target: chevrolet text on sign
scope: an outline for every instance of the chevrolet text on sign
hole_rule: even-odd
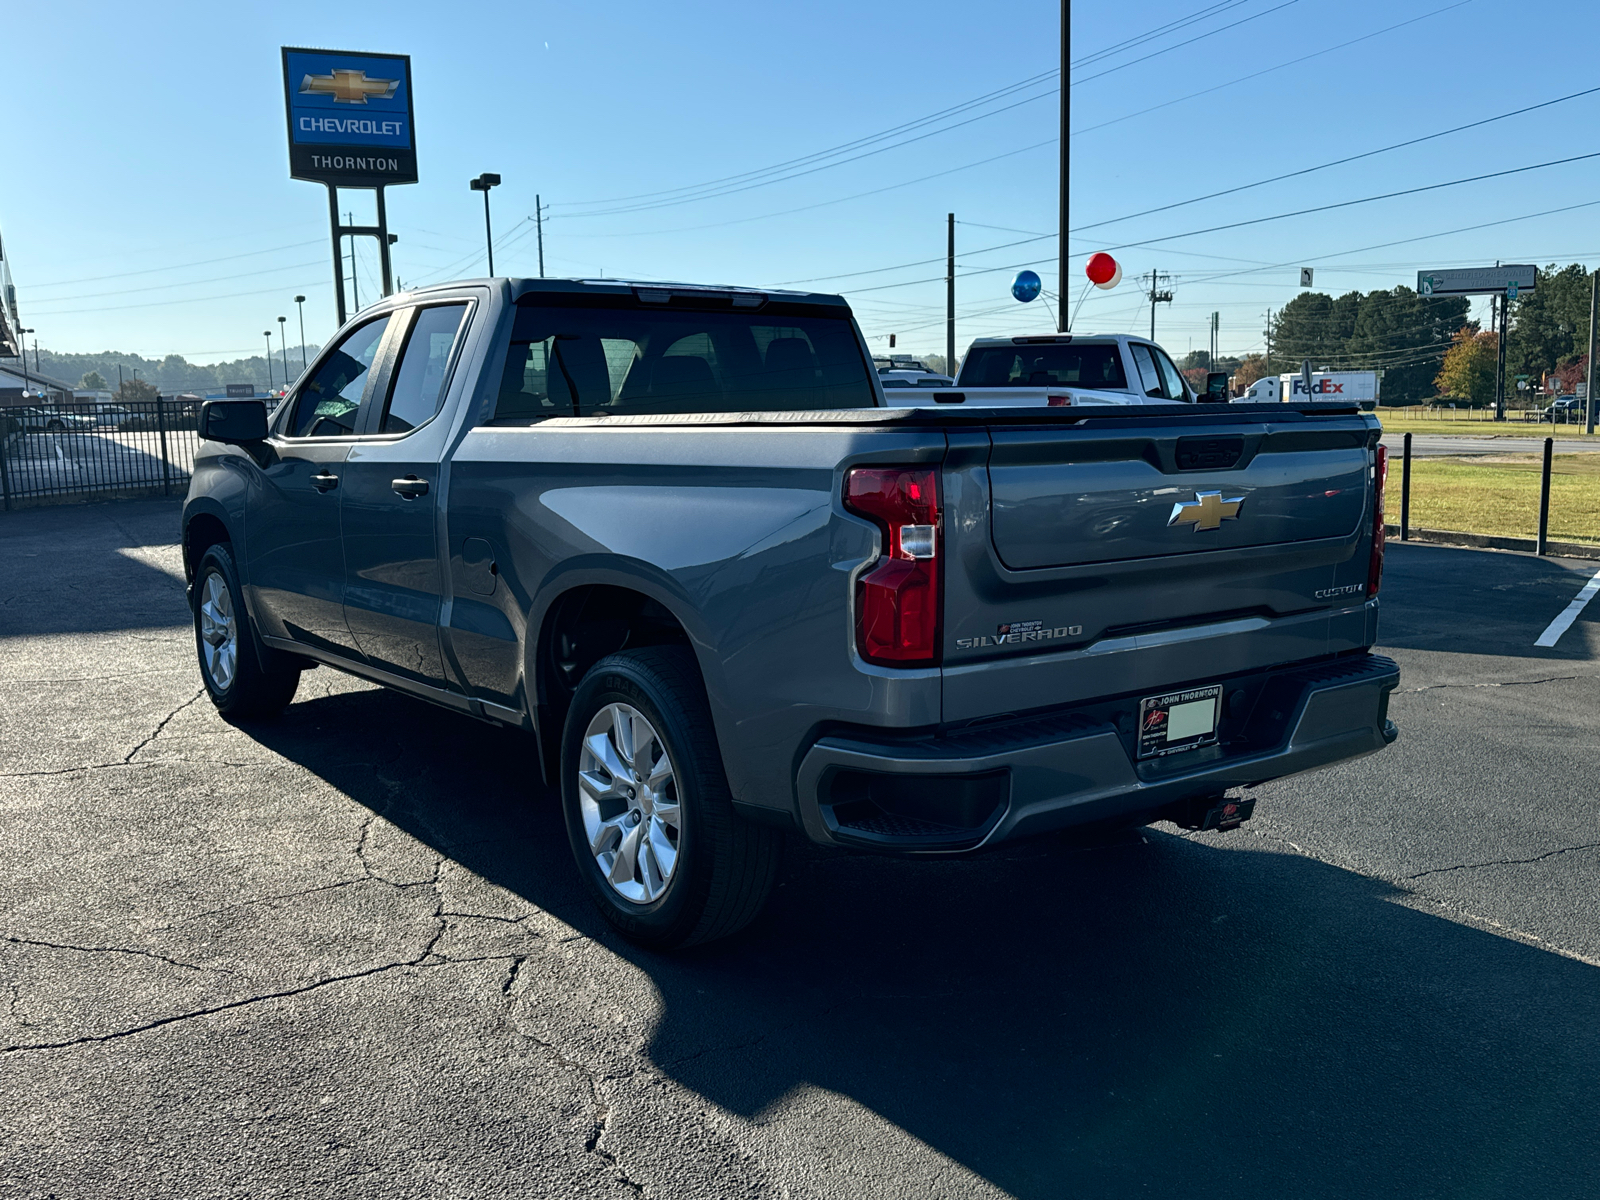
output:
[[[417,182],[417,175],[409,56],[287,48],[282,49],[292,177],[348,187],[374,187]]]

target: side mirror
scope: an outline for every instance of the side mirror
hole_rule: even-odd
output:
[[[258,400],[211,400],[201,404],[198,433],[202,439],[241,445],[265,440],[268,436],[268,415],[265,403]]]
[[[1200,399],[1202,403],[1228,403],[1230,399],[1228,386],[1230,376],[1225,372],[1214,372],[1207,373],[1206,392]]]

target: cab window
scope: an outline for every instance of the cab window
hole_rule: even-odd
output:
[[[320,361],[314,373],[300,388],[286,433],[292,437],[346,436],[354,432],[357,415],[388,321],[387,314],[357,327]]]
[[[1179,402],[1188,402],[1188,397],[1182,375],[1167,354],[1158,348],[1153,347],[1152,351],[1164,383],[1167,399]]]
[[[1140,379],[1140,391],[1149,398],[1166,399],[1165,387],[1153,357],[1151,347],[1134,342],[1130,347]]]
[[[444,396],[447,370],[467,305],[461,303],[422,308],[418,311],[406,338],[380,427],[382,433],[406,433],[430,421],[438,412]]]

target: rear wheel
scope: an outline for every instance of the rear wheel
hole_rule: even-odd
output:
[[[742,820],[733,809],[703,687],[691,653],[677,647],[653,647],[611,655],[595,665],[579,685],[568,714],[563,742],[561,791],[569,838],[584,885],[605,918],[630,939],[663,950],[729,936],[757,916],[769,893],[777,867],[782,834]]]
[[[283,664],[281,655],[274,655],[273,669],[264,669],[257,654],[254,635],[244,603],[230,544],[225,542],[210,546],[202,557],[196,576],[194,613],[196,644],[202,678],[212,702],[227,720],[275,715],[290,703],[299,684],[300,668]]]

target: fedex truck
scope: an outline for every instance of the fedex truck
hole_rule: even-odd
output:
[[[1376,372],[1313,372],[1309,398],[1305,393],[1304,381],[1298,373],[1259,379],[1235,402],[1246,403],[1265,403],[1315,401],[1325,400],[1347,404],[1356,403],[1370,407],[1377,402],[1380,381]]]

